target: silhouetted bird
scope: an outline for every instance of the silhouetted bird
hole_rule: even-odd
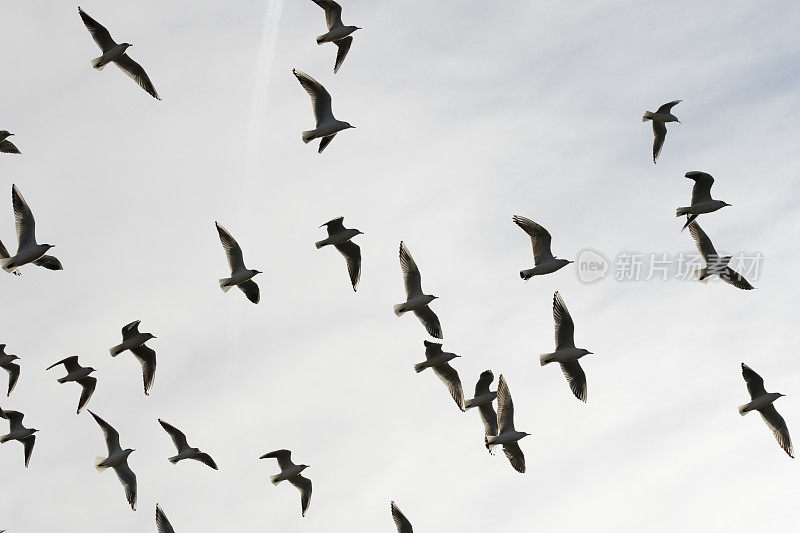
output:
[[[215,222],[219,237],[226,254],[231,272],[231,277],[219,279],[219,284],[224,293],[234,286],[238,287],[252,303],[257,304],[260,299],[260,291],[258,286],[252,278],[261,272],[257,270],[247,269],[243,260],[243,254],[241,248],[237,242],[226,229],[217,222]]]
[[[583,402],[587,402],[587,384],[585,374],[578,360],[584,356],[593,353],[585,349],[574,347],[574,323],[560,294],[555,291],[553,301],[553,313],[555,325],[555,336],[556,352],[540,354],[540,362],[542,366],[552,362],[558,362],[565,376],[574,395]]]
[[[317,153],[322,152],[330,143],[338,132],[355,127],[347,122],[339,121],[334,117],[332,112],[331,97],[327,90],[318,82],[308,75],[294,68],[293,73],[311,98],[316,124],[316,129],[302,132],[302,139],[304,143],[308,143],[317,138],[322,138]]]
[[[404,280],[407,298],[405,303],[394,305],[393,309],[396,315],[400,316],[407,312],[411,311],[417,316],[431,336],[439,339],[443,338],[440,323],[438,317],[430,308],[428,304],[438,297],[424,294],[421,287],[421,274],[415,262],[405,245],[401,240],[399,254],[400,262]]]
[[[330,42],[335,43],[338,49],[334,70],[334,73],[337,73],[345,58],[353,42],[352,33],[361,28],[354,26],[345,26],[342,21],[341,14],[342,8],[338,3],[332,0],[311,0],[325,10],[326,23],[329,31],[326,33],[317,37],[316,42],[320,45]]]
[[[426,360],[413,366],[414,370],[419,373],[430,367],[440,380],[444,383],[459,409],[465,411],[462,386],[458,373],[455,369],[450,366],[449,361],[460,356],[453,353],[443,352],[441,343],[436,343],[424,340]]]
[[[7,396],[9,396],[15,387],[20,374],[20,366],[12,361],[19,360],[18,356],[11,354],[7,354],[5,351],[6,344],[0,344],[0,367],[7,371],[9,375],[8,388]]]
[[[47,251],[55,245],[47,244],[37,244],[35,234],[35,220],[31,210],[16,186],[12,184],[12,200],[15,216],[17,238],[18,246],[15,256],[10,256],[4,245],[0,242],[0,263],[5,271],[19,275],[18,268],[30,263],[52,270],[62,270],[63,268],[59,260],[52,256],[46,255]]]
[[[82,367],[78,362],[78,355],[65,358],[53,364],[45,370],[49,370],[62,363],[67,371],[67,375],[58,379],[58,383],[75,382],[81,386],[82,390],[77,409],[77,413],[80,413],[91,397],[96,387],[97,379],[89,375],[97,370],[91,367]]]
[[[392,517],[395,523],[398,533],[413,533],[413,529],[411,523],[404,515],[393,500],[390,505]]]
[[[468,410],[477,406],[484,425],[485,433],[486,437],[496,436],[498,431],[497,420],[497,415],[493,407],[492,402],[497,398],[497,392],[492,392],[489,388],[494,378],[493,373],[489,370],[485,370],[480,376],[476,384],[474,398],[465,401],[465,409]]]
[[[648,111],[644,112],[643,122],[651,120],[654,134],[653,155],[653,161],[656,162],[661,152],[667,131],[665,123],[670,122],[681,122],[671,112],[672,108],[683,100],[676,100],[660,106],[655,113]]]
[[[502,374],[499,379],[497,394],[498,407],[497,414],[498,434],[495,436],[485,435],[485,441],[486,447],[491,451],[494,446],[501,445],[506,456],[514,469],[521,473],[525,473],[525,461],[523,452],[519,446],[518,441],[526,436],[530,435],[529,433],[517,431],[514,426],[513,415],[514,417],[514,407],[508,387]]]
[[[569,260],[556,258],[553,255],[551,251],[551,235],[544,227],[529,219],[521,216],[515,215],[512,220],[527,233],[531,240],[533,251],[535,267],[531,269],[520,270],[520,277],[525,280],[537,275],[542,275],[554,272],[573,262]]]
[[[739,413],[743,416],[754,409],[760,413],[764,421],[773,433],[780,446],[790,457],[794,457],[792,445],[788,429],[785,421],[775,408],[773,404],[777,399],[785,395],[778,393],[766,393],[763,378],[745,364],[741,362],[742,373],[750,395],[751,401],[738,407]]]
[[[361,269],[361,251],[358,245],[351,241],[352,238],[363,233],[356,229],[350,229],[343,226],[343,217],[339,217],[322,224],[320,227],[326,226],[328,234],[327,238],[315,243],[316,248],[318,249],[328,245],[333,245],[345,258],[352,287],[355,292],[360,279]]]
[[[95,465],[98,472],[102,472],[108,468],[112,468],[123,486],[127,500],[133,510],[136,510],[137,488],[136,476],[130,468],[127,461],[130,454],[136,450],[130,449],[122,449],[120,445],[119,434],[111,425],[90,410],[88,410],[103,432],[108,450],[108,457],[98,456],[95,462]]]
[[[170,424],[160,419],[157,420],[163,428],[170,436],[178,452],[178,454],[167,459],[173,464],[185,459],[192,459],[200,462],[215,470],[218,470],[216,463],[207,453],[203,452],[198,448],[191,447],[188,443],[185,434]]]
[[[717,275],[724,281],[742,290],[750,290],[754,288],[742,275],[734,271],[729,265],[732,256],[720,256],[709,238],[696,221],[692,221],[688,226],[690,232],[695,242],[697,248],[706,263],[705,267],[701,269],[698,276],[698,280],[702,282],[707,282],[711,275]]]
[[[271,484],[276,485],[282,481],[286,480],[300,491],[301,495],[301,513],[304,517],[309,505],[312,491],[312,484],[310,480],[301,475],[302,471],[309,467],[309,465],[297,465],[292,462],[291,457],[291,451],[285,449],[281,449],[261,455],[260,459],[269,458],[273,458],[277,459],[281,472],[270,477]]]
[[[145,345],[145,342],[156,337],[150,333],[139,333],[138,327],[141,321],[137,320],[126,325],[122,329],[123,342],[109,349],[112,358],[129,349],[140,363],[142,369],[144,389],[144,393],[148,395],[154,381],[156,369],[156,352]]]
[[[689,207],[679,207],[676,211],[676,217],[687,215],[687,220],[682,229],[684,229],[701,214],[711,213],[731,204],[718,200],[712,199],[710,191],[715,179],[708,173],[697,171],[689,171],[684,176],[695,181],[692,191],[691,204]]]
[[[9,421],[10,428],[8,434],[0,436],[0,443],[4,443],[12,440],[16,440],[23,444],[24,450],[24,463],[26,468],[28,468],[33,448],[34,448],[36,438],[34,434],[40,430],[37,429],[24,427],[22,423],[24,416],[21,412],[10,410],[4,410],[0,408],[0,417]]]

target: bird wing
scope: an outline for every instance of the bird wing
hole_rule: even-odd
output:
[[[310,479],[306,478],[300,474],[298,474],[288,479],[288,480],[293,486],[300,490],[301,496],[301,513],[304,517],[308,508],[312,492],[312,484]]]
[[[113,62],[150,95],[160,101],[161,99],[143,67],[127,55],[127,53],[125,53]]]
[[[517,441],[512,443],[503,444],[503,450],[506,456],[515,470],[521,473],[525,473],[525,462],[524,455]]]
[[[438,317],[428,305],[425,305],[424,307],[414,310],[414,313],[424,326],[427,332],[434,338],[442,339],[443,337],[440,323]]]
[[[311,0],[325,10],[326,22],[329,30],[331,30],[335,27],[343,25],[341,18],[341,14],[342,8],[338,3],[332,0]]]
[[[12,199],[15,216],[16,229],[18,241],[18,252],[27,246],[36,246],[35,233],[35,221],[32,212],[16,186],[12,185]]]
[[[497,415],[491,403],[479,406],[479,412],[484,425],[486,436],[496,436],[498,433],[498,422]]]
[[[187,439],[184,433],[172,425],[166,422],[159,418],[158,421],[163,428],[170,436],[178,452],[190,447],[188,444]]]
[[[156,522],[158,533],[175,533],[173,528],[170,523],[165,514],[158,504],[156,506]]]
[[[2,140],[4,141],[0,141],[0,152],[5,153],[20,154],[19,150],[12,142],[7,140]]]
[[[63,266],[60,261],[56,257],[48,255],[44,255],[32,263],[36,265],[45,268],[49,270],[63,270]]]
[[[80,369],[81,368],[78,362],[78,355],[74,355],[63,359],[53,364],[46,368],[46,370],[49,370],[60,364],[64,364],[65,368],[69,372]]]
[[[740,289],[745,290],[751,290],[755,288],[740,274],[728,266],[720,277],[724,281]]]
[[[403,241],[400,244],[399,254],[401,267],[404,279],[405,287],[408,299],[423,294],[421,286],[421,274],[414,260]]]
[[[577,360],[559,364],[562,370],[574,395],[580,400],[584,402],[587,402],[587,385],[585,373]]]
[[[20,412],[12,410],[4,410],[0,409],[0,417],[4,418],[8,420],[10,425],[10,431],[13,432],[20,429],[23,429],[22,422],[24,414]]]
[[[337,47],[337,53],[335,65],[334,69],[334,73],[336,74],[344,61],[351,47],[353,40],[353,36],[349,36],[342,39],[333,42]]]
[[[11,257],[9,253],[4,244],[0,240],[0,259],[6,259]]]
[[[657,109],[657,113],[670,113],[672,108],[673,107],[682,101],[683,100],[676,100],[671,102],[664,104]]]
[[[338,217],[321,225],[320,227],[326,227],[328,235],[329,237],[335,234],[345,230],[343,223],[343,217]]]
[[[555,327],[555,334],[556,350],[574,347],[574,323],[568,310],[560,294],[556,290],[553,300],[553,312]]]
[[[92,36],[94,40],[104,53],[118,45],[113,39],[107,29],[86,13],[79,7],[79,13],[86,27]]]
[[[141,364],[143,376],[144,391],[146,395],[149,395],[149,391],[153,384],[156,370],[156,352],[145,345],[142,345],[131,349],[131,351]]]
[[[551,250],[551,235],[545,228],[533,221],[527,218],[515,214],[513,221],[528,234],[531,240],[533,250],[534,260],[536,265],[554,259]]]
[[[501,374],[498,382],[497,399],[498,409],[497,407],[498,419],[499,433],[504,433],[510,431],[515,431],[513,418],[514,410],[512,399],[503,375]]]
[[[251,279],[237,285],[238,288],[244,293],[248,300],[255,304],[258,304],[260,300],[260,291],[259,287],[256,282]]]
[[[489,388],[494,379],[493,374],[491,370],[484,370],[480,375],[475,387],[475,395],[476,397],[490,392]]]
[[[141,321],[139,319],[128,324],[122,328],[122,334],[123,340],[127,340],[139,334],[138,327]]]
[[[204,452],[202,452],[190,458],[200,462],[210,467],[215,470],[218,470],[218,466],[210,455]]]
[[[691,204],[694,205],[697,203],[712,200],[710,191],[715,179],[710,174],[699,171],[690,171],[685,174],[685,177],[694,180],[695,183],[692,190]]]
[[[696,221],[692,221],[688,226],[691,235],[699,252],[706,262],[708,263],[719,256],[710,239]]]
[[[226,254],[231,272],[234,273],[238,271],[246,269],[243,259],[243,254],[241,248],[237,242],[226,229],[218,223],[215,223],[219,236],[221,242]]]
[[[448,363],[432,366],[433,371],[446,386],[451,396],[454,400],[461,411],[464,411],[464,402],[462,386],[458,372]]]
[[[88,402],[94,392],[97,383],[97,379],[91,376],[87,376],[77,381],[82,386],[82,390],[78,406],[77,411],[79,414]]]
[[[667,133],[667,129],[665,124],[661,122],[657,121],[653,121],[652,124],[654,134],[653,153],[653,160],[655,164],[661,152],[665,138]]]
[[[748,366],[744,363],[741,363],[742,375],[746,383],[751,399],[755,399],[766,394],[763,378]]]
[[[8,397],[14,389],[18,380],[20,373],[20,365],[13,363],[7,363],[2,367],[9,372],[9,379],[7,395]]]
[[[361,270],[361,251],[359,246],[351,241],[333,245],[345,258],[350,280],[354,291],[356,291],[360,280]]]
[[[121,450],[119,439],[119,433],[108,423],[93,412],[90,409],[89,412],[101,428],[103,432],[109,454],[110,455],[117,451]]]
[[[127,500],[133,510],[136,510],[137,488],[136,476],[129,466],[126,459],[123,463],[117,466],[113,467],[116,474],[123,486]]]
[[[778,413],[774,405],[770,405],[760,410],[759,411],[764,421],[771,430],[782,449],[791,457],[793,457],[793,449],[790,437],[786,423],[782,416]]]
[[[31,456],[35,443],[35,439],[36,439],[35,435],[31,435],[21,440],[23,444],[24,448],[24,455],[25,467],[28,467]]]
[[[396,504],[392,500],[391,505],[391,511],[392,517],[395,523],[398,533],[413,533],[413,529],[410,522],[401,511]]]
[[[313,78],[299,70],[293,69],[293,73],[306,91],[310,95],[316,121],[318,127],[323,122],[327,120],[335,120],[332,113],[332,107],[331,96],[323,86]]]
[[[282,471],[294,466],[294,464],[291,459],[291,451],[286,449],[282,449],[266,453],[260,457],[260,459],[269,458],[273,458],[277,459],[278,464]]]
[[[336,135],[336,133],[329,135],[322,138],[319,145],[318,152],[319,153],[320,153],[331,143],[333,139]]]

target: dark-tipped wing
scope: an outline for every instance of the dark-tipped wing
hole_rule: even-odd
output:
[[[16,186],[12,184],[12,201],[15,215],[15,219],[18,242],[18,252],[27,246],[36,244],[35,237],[35,221],[32,212]]]
[[[422,295],[421,280],[421,274],[413,258],[403,241],[401,240],[399,252],[400,263],[404,279],[405,287],[408,299],[411,299],[412,297]]]
[[[503,451],[514,469],[520,473],[525,473],[525,462],[524,455],[517,441],[512,443],[503,444]]]
[[[325,10],[326,22],[329,30],[342,25],[341,14],[342,8],[338,3],[332,0],[311,0]]]
[[[22,423],[23,418],[24,420],[24,414],[20,412],[12,410],[4,410],[0,409],[0,417],[4,418],[8,420],[10,425],[10,431],[18,430],[23,428]]]
[[[670,113],[672,108],[676,105],[682,101],[683,100],[676,100],[668,103],[664,104],[657,109],[657,113]]]
[[[97,44],[104,53],[115,47],[117,44],[113,39],[107,29],[87,14],[79,7],[79,13],[83,22]]]
[[[546,262],[554,258],[551,251],[551,236],[547,230],[535,222],[527,218],[514,214],[513,221],[528,234],[531,240],[535,264],[538,265],[543,262]]]
[[[746,383],[751,399],[755,399],[766,394],[763,378],[748,366],[744,363],[741,363],[742,375]]]
[[[720,277],[724,281],[740,289],[745,290],[751,290],[755,288],[740,274],[729,267],[728,266]]]
[[[137,492],[137,485],[135,473],[130,468],[126,461],[120,465],[114,467],[114,470],[123,486],[127,500],[133,510],[136,510]]]
[[[494,379],[493,373],[489,370],[484,370],[480,375],[475,387],[475,397],[491,392],[489,388]]]
[[[793,457],[793,449],[790,437],[786,423],[782,416],[778,413],[773,404],[769,405],[759,411],[764,421],[771,430],[782,449],[791,457]]]
[[[44,255],[38,259],[34,263],[35,265],[51,270],[57,271],[58,270],[63,270],[63,266],[61,262],[56,257],[48,255]]]
[[[23,444],[24,448],[24,457],[25,467],[28,467],[31,456],[35,443],[35,439],[36,439],[35,435],[31,435],[21,440]]]
[[[424,326],[429,335],[435,338],[442,339],[443,337],[440,323],[437,315],[432,311],[428,305],[424,306],[424,307],[414,310],[414,313]]]
[[[349,36],[334,42],[337,47],[337,53],[335,65],[334,70],[336,74],[344,61],[351,47],[353,40],[353,36]]]
[[[18,380],[20,373],[20,365],[13,363],[6,363],[3,367],[9,374],[9,378],[7,396],[9,396],[14,389]]]
[[[218,466],[210,455],[204,452],[202,452],[190,458],[200,462],[206,465],[215,470],[218,470]]]
[[[78,355],[73,355],[75,356],[70,356],[50,365],[46,370],[49,370],[60,364],[64,364],[66,371],[71,372],[80,369],[81,367],[78,362]]]
[[[311,98],[312,104],[317,125],[318,126],[323,122],[327,120],[333,120],[331,96],[323,86],[313,78],[299,70],[293,69],[293,73]]]
[[[179,452],[189,447],[185,434],[181,431],[172,425],[166,422],[159,418],[158,421],[162,427],[170,436],[176,448]]]
[[[248,280],[237,285],[237,286],[245,295],[249,301],[255,304],[258,304],[260,300],[260,290],[257,284],[254,280],[250,279]]]
[[[653,160],[655,164],[662,150],[665,139],[667,132],[666,125],[662,122],[653,120],[652,125],[654,134],[653,153]]]
[[[325,223],[320,226],[321,227],[325,226],[327,230],[328,235],[331,236],[340,232],[344,231],[343,218],[345,217],[338,217]]]
[[[87,376],[77,381],[82,386],[82,390],[77,409],[77,413],[80,413],[85,406],[88,402],[92,395],[96,387],[97,379],[91,376]]]
[[[318,152],[319,153],[320,153],[331,143],[333,139],[336,135],[336,133],[329,135],[322,138],[319,145]]]
[[[123,340],[127,340],[139,334],[138,327],[141,321],[137,320],[125,325],[122,329],[122,334]]]
[[[301,515],[305,516],[307,510],[310,502],[312,491],[312,484],[310,479],[306,478],[300,474],[298,474],[288,479],[289,482],[301,492]]]
[[[553,300],[553,312],[555,327],[555,336],[556,350],[574,347],[574,323],[561,295],[556,290]]]
[[[131,351],[139,361],[142,368],[144,391],[147,396],[154,381],[156,369],[156,352],[145,345],[142,345],[131,349]]]
[[[413,529],[410,522],[404,515],[400,510],[393,500],[391,503],[391,511],[392,517],[395,523],[398,533],[413,533]]]
[[[464,402],[462,386],[458,372],[448,363],[443,364],[432,367],[433,371],[446,386],[451,396],[454,400],[461,411],[464,411]]]
[[[98,424],[103,432],[108,450],[110,456],[116,451],[121,450],[119,442],[119,433],[108,423],[90,410],[88,410],[89,412]]]
[[[693,205],[697,203],[712,200],[710,191],[715,179],[710,174],[699,171],[690,171],[685,174],[685,177],[694,180],[695,183],[692,190],[691,204]]]
[[[21,153],[17,147],[10,141],[6,140],[2,140],[4,141],[0,141],[0,153],[4,153],[19,154]]]
[[[114,61],[116,65],[150,95],[160,101],[161,99],[143,67],[131,58],[126,53]]]
[[[498,433],[498,422],[497,415],[491,403],[479,406],[479,411],[485,430],[485,434],[488,436],[496,436]]]
[[[497,397],[498,410],[497,408],[498,418],[498,423],[499,433],[504,433],[510,431],[515,431],[513,418],[514,414],[514,409],[512,399],[508,387],[502,374],[501,373],[498,384]]]
[[[360,280],[361,270],[361,251],[359,246],[351,241],[333,245],[344,256],[353,290],[356,291]]]
[[[232,273],[237,271],[246,269],[243,259],[243,254],[241,248],[237,242],[228,231],[217,222],[215,223],[221,243],[225,251],[229,266]]]
[[[585,373],[577,360],[563,363],[560,363],[561,368],[566,378],[571,390],[576,397],[583,402],[587,402],[587,383]]]
[[[156,506],[156,522],[158,533],[175,533],[173,528],[170,523],[165,514],[158,504]]]
[[[260,457],[260,459],[269,458],[274,458],[276,459],[281,470],[285,470],[294,465],[291,459],[291,451],[286,449],[282,449],[266,453]]]
[[[706,262],[706,263],[713,262],[718,256],[718,254],[709,238],[696,221],[692,221],[688,226],[691,235],[699,252]]]

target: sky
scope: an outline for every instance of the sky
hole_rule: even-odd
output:
[[[145,68],[164,101],[155,101],[113,66],[96,73],[88,62],[100,54],[72,4],[45,2],[3,2],[0,30],[0,129],[10,130],[22,156],[0,156],[0,239],[15,247],[10,188],[15,182],[35,213],[39,242],[54,244],[63,272],[26,267],[21,277],[0,276],[0,341],[21,358],[22,374],[15,390],[0,406],[25,412],[25,424],[40,430],[28,470],[19,443],[0,444],[0,530],[24,531],[155,532],[154,507],[159,502],[177,531],[394,531],[388,504],[394,499],[418,531],[761,531],[788,527],[799,520],[800,466],[782,451],[757,413],[739,417],[736,407],[749,400],[739,367],[744,361],[764,377],[767,390],[786,393],[775,405],[800,439],[800,368],[794,347],[799,187],[795,111],[800,93],[800,5],[785,2],[517,1],[344,1],[343,21],[361,27],[340,73],[333,75],[336,47],[314,42],[325,30],[323,11],[309,0],[245,0],[235,3],[90,0],[80,6],[108,29]],[[405,298],[397,253],[402,239],[416,260],[444,332],[444,349],[462,355],[454,363],[469,397],[482,370],[505,375],[514,401],[516,428],[533,434],[521,441],[528,472],[517,474],[502,454],[487,454],[478,412],[460,413],[431,371],[416,375],[411,365],[424,359],[425,330],[413,316],[395,317],[391,307]],[[712,194],[733,206],[698,219],[719,250],[761,256],[754,291],[683,279],[618,281],[613,263],[620,254],[691,254],[695,246],[673,211],[690,200],[689,170],[709,171],[716,179]],[[100,429],[87,412],[75,415],[80,387],[55,382],[62,372],[45,367],[74,353],[97,370],[98,388],[87,406],[118,429],[138,478],[139,510],[131,511],[114,473],[97,473],[92,462],[106,450]],[[550,229],[555,254],[572,260],[590,248],[609,260],[608,276],[588,285],[574,266],[524,283],[517,272],[532,265],[529,240],[511,220],[518,213]],[[581,361],[588,378],[588,404],[576,401],[556,366],[540,367],[537,354],[554,350],[551,298],[558,289],[575,320],[575,343],[594,352]],[[321,155],[299,135],[315,125],[308,97],[290,69],[306,71],[330,90],[335,116],[357,127],[340,133]],[[134,320],[157,337],[158,370],[150,397],[143,396],[139,364],[128,352],[112,360],[107,349],[121,341],[120,327]],[[261,288],[261,302],[254,306],[237,291],[222,293],[216,280],[229,274],[214,221],[234,234]],[[338,216],[359,230],[364,269],[358,293],[349,286],[344,260],[334,249],[312,246],[326,234],[317,226]],[[280,447],[291,449],[314,486],[309,512],[301,519],[298,491],[288,484],[270,485],[277,464],[257,457]],[[218,473],[197,462],[168,463],[175,447],[156,419],[175,424],[220,464]],[[679,98],[658,165],[651,160],[652,130],[640,115]]]

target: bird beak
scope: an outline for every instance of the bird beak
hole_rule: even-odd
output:
[[[588,352],[588,354],[595,354],[592,352]]]

